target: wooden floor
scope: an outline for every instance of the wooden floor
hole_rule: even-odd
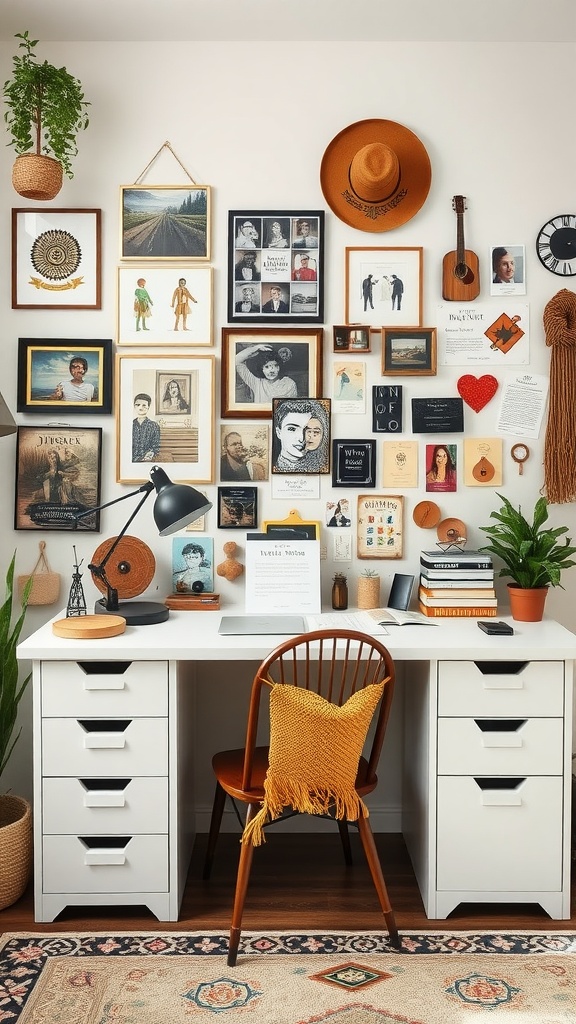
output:
[[[352,837],[355,864],[350,868],[345,867],[338,835],[285,835],[269,832],[265,846],[256,850],[243,925],[246,930],[383,930],[383,921],[356,833]],[[203,882],[201,878],[205,836],[198,837],[191,864],[179,922],[161,923],[145,908],[69,907],[50,924],[35,924],[33,916],[33,899],[31,888],[20,901],[0,913],[0,932],[106,931],[110,930],[181,931],[227,930],[229,925],[238,852],[238,836],[221,834],[211,881]],[[399,930],[468,930],[543,930],[576,931],[576,891],[573,891],[571,920],[554,922],[536,905],[460,905],[445,922],[426,919],[417,885],[401,835],[379,834],[377,843]]]

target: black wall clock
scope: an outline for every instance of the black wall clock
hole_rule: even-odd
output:
[[[576,276],[576,214],[561,214],[550,219],[540,230],[537,237],[536,246],[538,257],[547,270],[562,277]]]

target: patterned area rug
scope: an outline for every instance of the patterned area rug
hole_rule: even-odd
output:
[[[392,950],[385,934],[305,933],[244,933],[236,968],[226,967],[227,936],[219,934],[161,933],[111,935],[45,934],[6,934],[0,941],[0,1023],[7,1024],[188,1024],[450,1024],[505,1020],[509,1024],[558,1024],[576,1021],[576,935],[555,933],[402,933],[402,951]]]

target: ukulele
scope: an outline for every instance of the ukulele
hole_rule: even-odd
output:
[[[452,204],[457,216],[457,248],[444,256],[442,272],[442,295],[445,300],[454,301],[469,301],[475,299],[478,295],[480,290],[479,263],[477,255],[472,251],[465,248],[464,237],[464,212],[466,208],[464,196],[454,196]]]

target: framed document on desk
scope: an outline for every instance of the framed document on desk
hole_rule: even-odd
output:
[[[320,563],[320,541],[303,537],[292,539],[268,534],[248,533],[246,539],[246,580],[245,603],[247,613],[284,613],[319,614],[321,610]]]

